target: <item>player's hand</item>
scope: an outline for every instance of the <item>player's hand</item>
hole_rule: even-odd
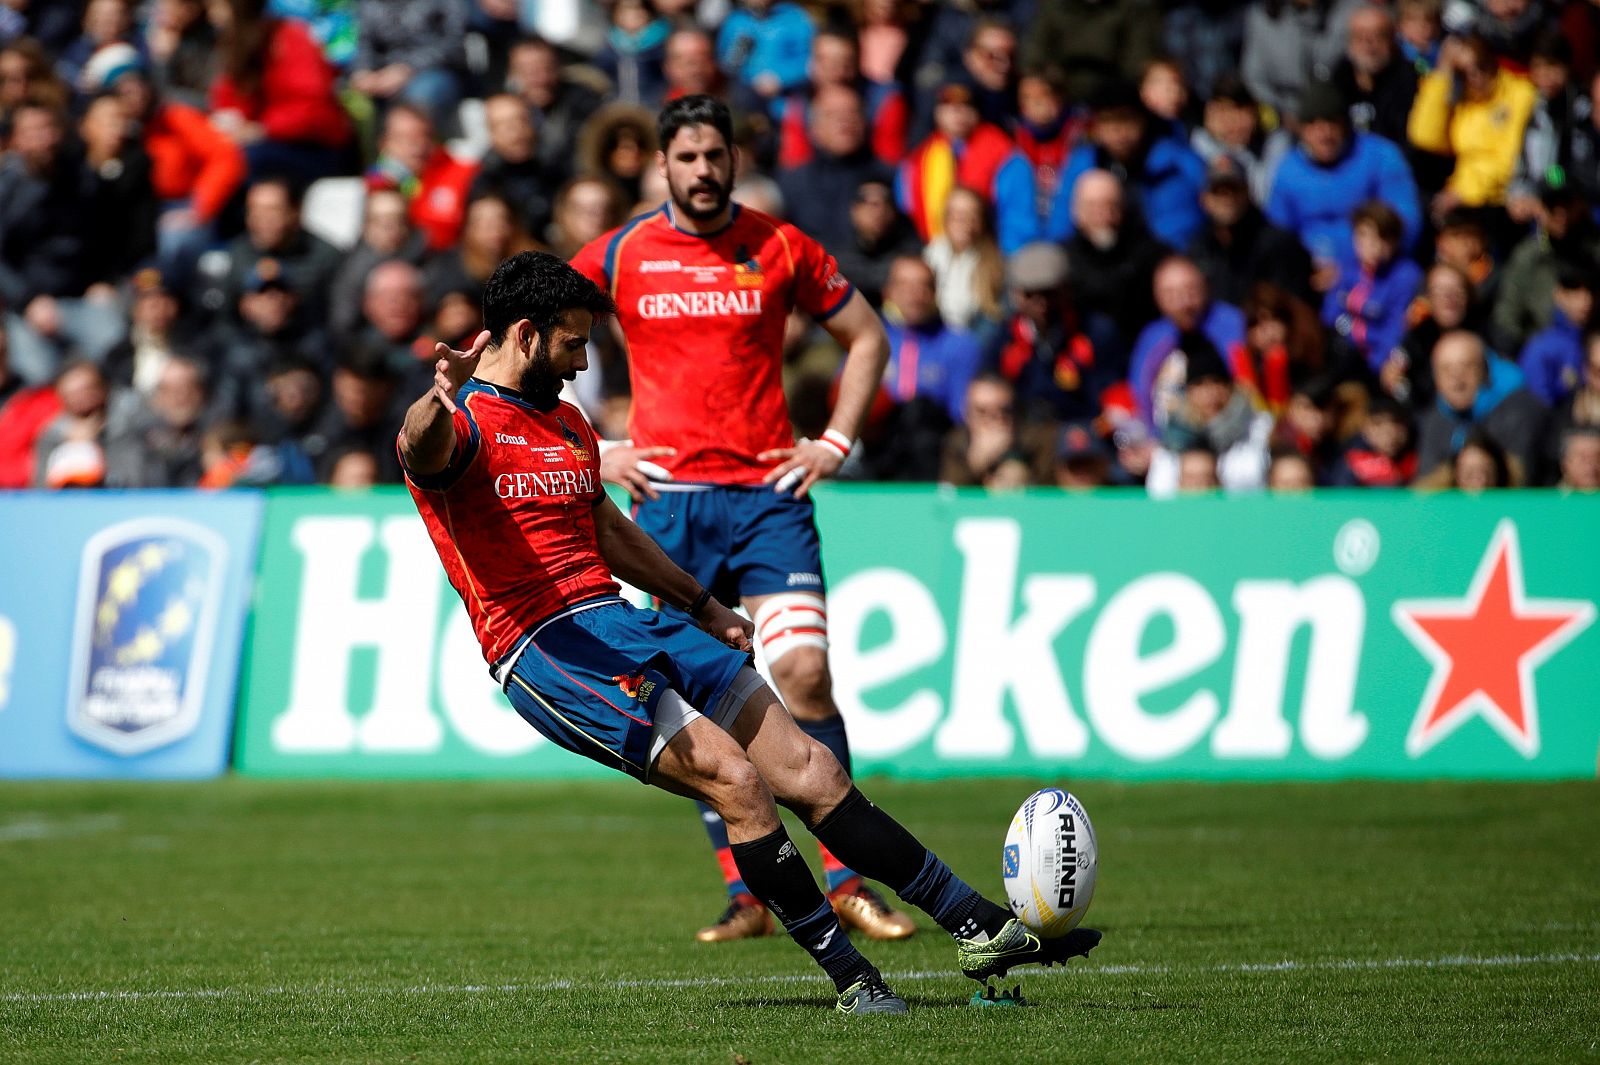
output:
[[[654,487],[651,481],[672,481],[672,476],[669,471],[650,460],[677,454],[675,448],[662,446],[646,447],[617,446],[607,448],[601,456],[600,475],[602,480],[623,487],[634,501],[659,498],[659,493]]]
[[[778,492],[790,490],[796,498],[804,498],[814,484],[835,474],[845,461],[836,449],[824,443],[808,440],[803,440],[793,448],[770,449],[759,454],[757,459],[763,462],[783,460],[766,474],[762,482],[775,485]]]
[[[453,397],[476,370],[484,350],[489,342],[491,335],[488,330],[482,330],[467,351],[457,351],[441,341],[434,346],[436,356],[433,392],[445,409],[454,414],[457,409]]]
[[[695,620],[703,630],[731,648],[745,652],[752,652],[754,627],[752,622],[731,610],[713,598],[701,610]]]

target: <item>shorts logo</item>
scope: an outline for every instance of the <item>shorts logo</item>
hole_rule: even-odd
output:
[[[617,683],[620,689],[628,698],[643,702],[648,700],[652,694],[656,686],[655,682],[646,679],[643,673],[617,675],[611,679]]]
[[[556,420],[562,434],[573,454],[576,459],[583,462],[590,462],[590,452],[582,439],[567,423],[563,417],[558,416]]]
[[[106,529],[87,541],[82,558],[67,707],[67,726],[86,741],[118,755],[135,755],[176,742],[193,732],[199,722],[219,610],[227,552],[227,543],[210,529],[172,518],[132,520]]]
[[[823,582],[820,574],[808,572],[795,572],[789,574],[786,579],[786,585],[790,587],[803,586],[821,586]]]

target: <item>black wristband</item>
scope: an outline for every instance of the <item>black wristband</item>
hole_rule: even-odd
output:
[[[702,588],[700,593],[687,609],[687,614],[692,618],[698,617],[699,612],[712,600],[712,594],[709,588]]]

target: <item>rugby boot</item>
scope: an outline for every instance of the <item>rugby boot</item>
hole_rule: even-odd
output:
[[[1014,918],[1007,922],[998,935],[983,943],[967,939],[957,940],[958,962],[964,974],[981,983],[995,976],[1002,976],[1016,965],[1039,964],[1047,967],[1056,964],[1064,964],[1073,957],[1086,957],[1102,938],[1100,931],[1079,927],[1058,938],[1044,938]]]
[[[741,894],[732,898],[727,908],[715,924],[697,930],[696,939],[701,942],[719,942],[772,935],[773,926],[769,910],[751,894]]]
[[[869,968],[839,995],[836,1006],[838,1012],[852,1015],[873,1013],[904,1014],[908,1012],[907,1004],[889,988],[881,974],[874,968]]]
[[[916,930],[916,924],[908,914],[892,909],[878,893],[866,885],[860,877],[853,877],[829,893],[829,902],[845,929],[857,929],[873,940],[898,940],[910,937]]]

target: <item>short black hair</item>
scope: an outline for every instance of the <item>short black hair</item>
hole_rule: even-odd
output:
[[[483,320],[494,344],[502,343],[510,327],[520,320],[527,319],[542,337],[569,310],[585,310],[598,319],[614,314],[616,309],[611,297],[562,259],[545,252],[522,252],[500,264],[484,288],[482,302]]]
[[[280,171],[271,171],[250,182],[247,191],[266,186],[276,186],[282,189],[291,207],[298,212],[302,208],[305,195],[305,186],[290,174]]]
[[[678,98],[665,105],[659,115],[657,125],[658,143],[662,151],[666,151],[676,133],[682,128],[700,125],[709,125],[719,132],[730,149],[734,144],[731,113],[725,104],[713,97],[705,94],[696,94]]]

